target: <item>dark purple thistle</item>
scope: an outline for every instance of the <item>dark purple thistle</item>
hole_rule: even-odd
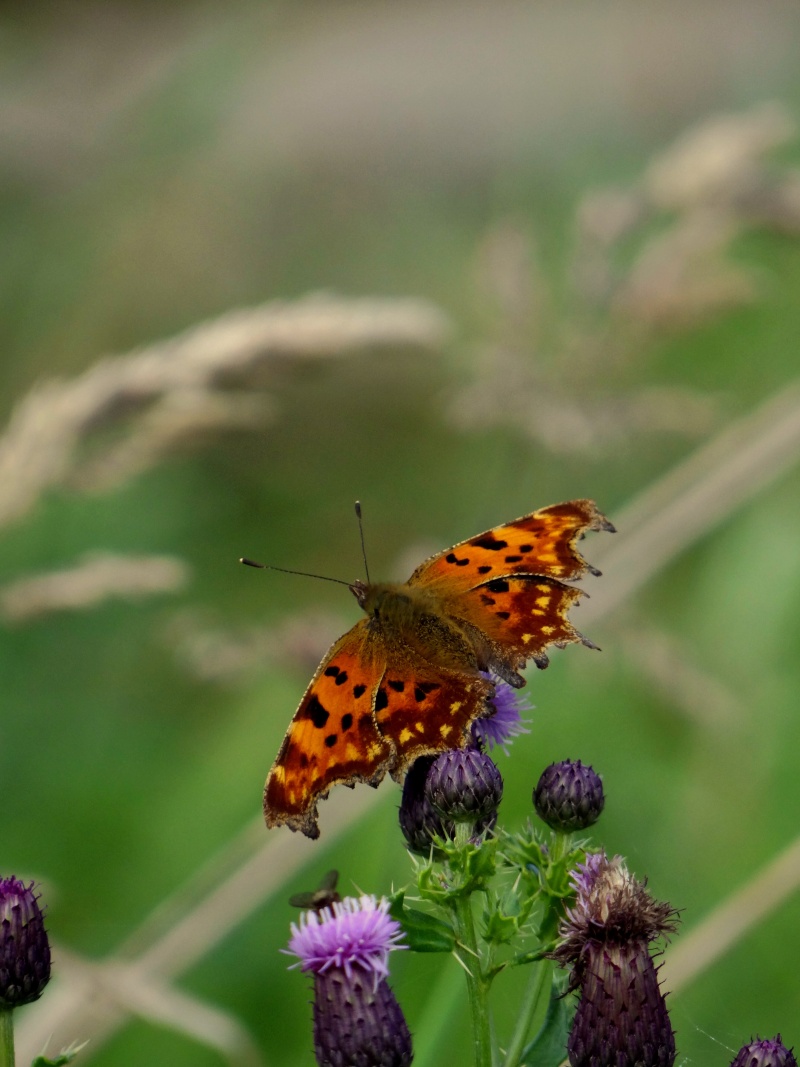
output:
[[[495,814],[503,794],[503,782],[499,770],[487,754],[478,751],[466,749],[445,751],[437,757],[427,775],[425,786],[425,793],[432,807],[441,818],[452,821],[476,824]]]
[[[570,988],[579,991],[580,998],[567,1045],[571,1067],[672,1067],[676,1054],[674,1036],[664,998],[650,952],[650,942],[675,929],[676,914],[671,905],[653,900],[645,886],[630,875],[619,857],[609,860],[603,852],[588,856],[572,875],[577,899],[559,928],[560,944],[552,956],[563,966],[571,966]]]
[[[408,1067],[413,1057],[410,1034],[401,1010],[387,982],[389,952],[406,946],[398,944],[402,932],[399,924],[388,916],[388,902],[363,895],[360,899],[348,898],[320,910],[304,912],[298,924],[292,923],[288,953],[298,955],[300,968],[314,976],[314,1038],[316,1059],[320,1067]]]
[[[455,839],[456,834],[455,823],[451,820],[442,819],[431,803],[425,788],[427,777],[436,757],[424,755],[416,760],[406,775],[398,814],[400,827],[410,851],[426,856],[437,852],[436,839]],[[494,811],[484,819],[478,821],[474,828],[473,837],[475,841],[487,831],[494,828],[498,813]]]
[[[731,1067],[797,1067],[797,1060],[792,1051],[784,1046],[781,1035],[777,1034],[774,1039],[757,1039],[742,1047],[732,1062]]]
[[[645,941],[620,944],[593,942],[587,946],[579,1002],[567,1046],[570,1067],[672,1067],[676,1053],[674,1037],[663,994],[660,989],[656,970]]]
[[[605,799],[601,779],[591,766],[584,765],[579,761],[566,760],[549,765],[542,774],[533,792],[533,802],[537,814],[550,828],[562,833],[569,833],[587,829],[597,821],[604,807]]]
[[[0,1008],[10,1009],[37,1000],[41,995],[50,977],[51,960],[49,943],[33,882],[28,886],[14,877],[0,879]]]
[[[332,969],[314,976],[314,1041],[317,1063],[322,1067],[407,1067],[413,1059],[410,1034],[401,1009],[386,980],[375,981],[374,976],[362,971],[353,971],[349,977],[342,970]]]

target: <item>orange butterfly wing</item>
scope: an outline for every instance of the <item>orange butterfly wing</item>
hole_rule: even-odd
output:
[[[385,669],[385,656],[369,630],[368,620],[363,619],[334,644],[318,668],[302,699],[267,779],[264,792],[264,811],[268,828],[285,823],[312,838],[318,837],[317,801],[324,798],[337,782],[349,785],[362,781],[377,787],[393,760],[393,746],[378,732],[373,714],[376,693]]]
[[[424,562],[415,570],[408,585],[421,585],[438,594],[445,612],[477,629],[486,639],[494,660],[490,667],[513,685],[525,684],[514,672],[532,658],[542,668],[549,662],[544,651],[551,643],[560,646],[577,641],[595,647],[570,624],[566,612],[583,595],[580,589],[563,583],[582,577],[587,571],[599,576],[600,571],[588,564],[577,550],[576,543],[588,530],[615,530],[593,501],[580,499],[547,507],[479,534]]]
[[[424,561],[414,572],[409,581],[410,585],[434,585],[443,581],[449,590],[466,590],[496,578],[517,574],[542,576],[567,581],[578,579],[588,571],[595,574],[600,573],[587,564],[576,548],[576,543],[588,530],[606,530],[614,533],[614,527],[591,500],[580,499],[544,508],[513,521],[488,530]]]

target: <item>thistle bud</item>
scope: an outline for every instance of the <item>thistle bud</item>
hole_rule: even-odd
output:
[[[14,876],[0,880],[0,1010],[12,1008],[38,1000],[50,978],[50,948],[43,917],[32,881],[28,887]]]
[[[741,1048],[732,1062],[731,1067],[797,1067],[797,1060],[792,1051],[783,1046],[780,1033],[773,1039],[757,1039]]]
[[[602,812],[605,801],[601,779],[591,766],[584,765],[579,761],[566,760],[549,765],[542,774],[533,792],[533,802],[537,814],[552,829],[565,834],[586,829],[595,823]]]
[[[427,799],[440,817],[455,822],[479,823],[496,812],[502,797],[503,783],[499,770],[487,754],[478,751],[458,749],[441,753],[434,762],[427,776],[425,787]]]
[[[401,1009],[387,982],[389,952],[406,947],[397,943],[402,935],[399,923],[388,916],[388,902],[363,895],[360,899],[348,898],[317,911],[304,912],[298,924],[292,923],[288,953],[298,956],[298,966],[314,975],[314,1034],[315,1054],[319,1067],[408,1067],[413,1058],[410,1034]]]
[[[581,991],[567,1046],[570,1066],[578,1067],[672,1067],[676,1055],[674,1035],[649,948],[650,942],[675,928],[675,913],[669,904],[654,901],[644,886],[629,874],[619,856],[609,861],[603,853],[589,856],[571,877],[576,891],[576,904],[568,911],[560,929],[561,942],[552,957],[564,966],[572,966],[570,988]]]
[[[436,855],[436,839],[454,840],[456,834],[454,821],[440,818],[429,799],[425,787],[427,777],[436,757],[424,756],[417,759],[406,774],[399,811],[399,823],[409,851],[425,856],[430,855],[432,847]],[[486,817],[475,824],[473,837],[475,841],[488,830],[493,828],[497,820],[497,812],[493,811]]]

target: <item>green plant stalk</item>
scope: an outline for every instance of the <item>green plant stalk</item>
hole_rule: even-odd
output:
[[[14,1035],[13,1026],[13,1011],[9,1008],[0,1008],[0,1067],[15,1067]]]
[[[463,896],[456,899],[453,905],[454,923],[458,942],[467,949],[467,955],[464,961],[472,1026],[474,1062],[475,1067],[492,1067],[492,1051],[487,997],[488,983],[482,973],[470,897]]]
[[[533,966],[520,1007],[518,1021],[503,1063],[503,1067],[518,1067],[519,1062],[534,1018],[543,993],[550,988],[552,980],[552,966],[549,961],[542,960]]]

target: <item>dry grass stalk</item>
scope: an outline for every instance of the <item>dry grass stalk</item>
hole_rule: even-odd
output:
[[[342,299],[316,294],[293,303],[276,302],[230,312],[170,339],[121,356],[103,359],[71,381],[50,380],[37,386],[18,404],[0,441],[0,527],[25,516],[47,489],[57,485],[106,488],[159,460],[167,449],[225,426],[249,427],[273,416],[270,396],[253,397],[253,389],[263,389],[278,364],[330,358],[365,349],[438,348],[450,328],[443,314],[428,302],[410,299]],[[106,461],[83,456],[83,450],[108,436],[113,431],[130,437],[113,447]]]
[[[666,333],[684,332],[759,297],[755,274],[730,255],[733,241],[753,228],[771,228],[789,236],[800,235],[800,172],[781,164],[772,166],[766,154],[796,136],[795,125],[785,108],[773,102],[737,115],[717,116],[698,124],[652,161],[640,180],[628,187],[589,192],[576,207],[574,254],[567,269],[566,294],[557,299],[561,286],[538,270],[532,244],[523,230],[508,221],[488,232],[476,255],[478,288],[496,312],[487,340],[477,353],[472,380],[455,392],[447,411],[454,424],[468,433],[492,425],[513,426],[551,452],[582,455],[593,460],[641,440],[643,434],[666,433],[697,438],[711,432],[720,421],[722,398],[685,386],[666,389],[661,405],[652,390],[638,386],[648,345]]]
[[[183,588],[189,580],[189,567],[178,558],[163,556],[134,556],[95,552],[87,555],[73,567],[21,578],[0,588],[0,613],[7,623],[26,622],[44,615],[62,611],[86,610],[112,598],[137,599],[158,594],[175,592]]]
[[[634,626],[628,625],[618,630],[619,644],[627,661],[644,676],[656,693],[662,694],[666,702],[701,728],[714,732],[729,732],[742,726],[746,720],[747,710],[738,695],[718,678],[693,663],[690,652],[681,641],[666,632],[653,629],[640,619]]]
[[[142,974],[137,967],[123,963],[90,963],[58,945],[53,945],[60,968],[67,967],[70,978],[69,989],[61,982],[50,991],[55,1000],[62,1001],[53,1008],[55,1016],[70,1009],[77,996],[101,1026],[107,1019],[123,1020],[131,1014],[158,1026],[165,1026],[185,1035],[198,1043],[216,1049],[228,1063],[237,1067],[265,1067],[266,1061],[251,1034],[235,1016],[199,998],[154,980],[151,974]],[[83,1053],[87,1060],[93,1051],[93,1041]]]
[[[753,930],[757,924],[777,909],[800,889],[800,838],[797,838],[742,886],[713,910],[705,919],[670,946],[666,955],[663,971],[665,987],[673,991],[684,988]]]

